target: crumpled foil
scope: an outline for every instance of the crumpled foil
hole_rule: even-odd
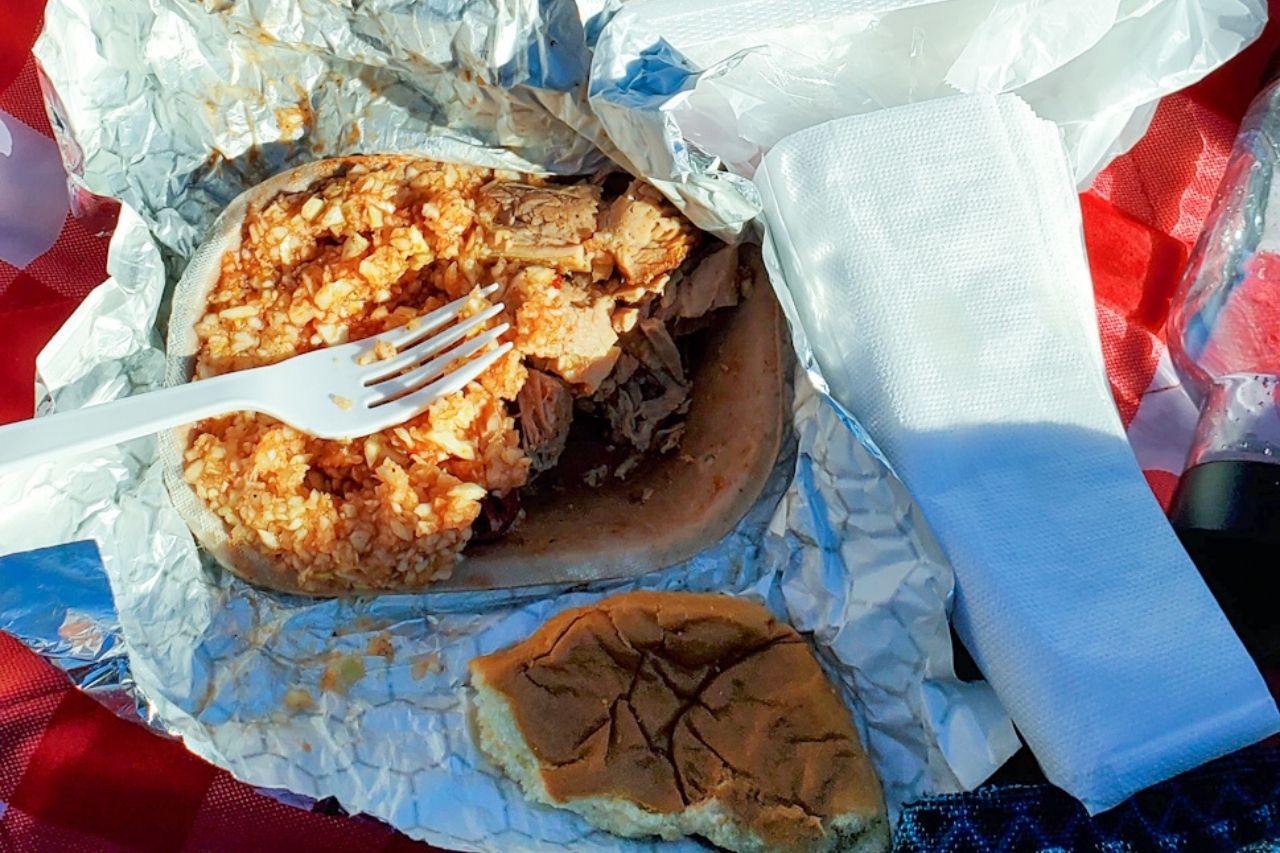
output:
[[[729,238],[741,232],[759,212],[759,198],[750,180],[764,153],[782,137],[824,121],[960,93],[1015,92],[1061,130],[1079,187],[1083,190],[1112,158],[1130,148],[1146,131],[1159,98],[1195,82],[1233,56],[1258,35],[1266,18],[1266,0],[754,0],[648,0],[609,8],[592,57],[589,101],[599,123],[585,125],[618,161],[649,177],[699,226]]]
[[[137,719],[142,715],[119,628],[118,617],[94,542],[80,541],[71,544],[0,557],[0,629],[14,636],[46,660],[66,673],[77,686],[123,717]]]
[[[604,156],[574,128],[590,122],[582,93],[589,65],[582,22],[573,3],[515,0],[496,10],[486,2],[383,0],[349,4],[320,0],[125,0],[109,10],[88,2],[49,3],[37,54],[53,85],[55,121],[72,168],[95,193],[120,199],[142,215],[161,244],[181,255],[190,255],[208,222],[239,192],[286,168],[324,157],[359,151],[412,152],[487,166],[537,172],[584,173],[606,162]]]
[[[468,726],[467,661],[525,636],[555,612],[628,588],[716,590],[760,597],[810,636],[859,720],[892,809],[923,794],[971,788],[1016,750],[1016,735],[987,685],[954,679],[947,619],[953,576],[907,495],[850,423],[809,383],[821,381],[804,352],[796,386],[795,437],[757,505],[725,540],[687,563],[639,579],[562,588],[315,601],[250,588],[203,558],[164,490],[153,438],[0,476],[0,550],[11,551],[82,540],[98,543],[132,677],[152,723],[181,737],[190,749],[256,786],[337,799],[348,809],[377,816],[415,837],[454,849],[518,851],[569,843],[597,851],[702,847],[622,839],[592,830],[575,815],[530,805],[475,749]],[[108,260],[109,279],[83,303],[38,359],[42,414],[152,390],[160,383],[167,290],[221,205],[266,175],[319,156],[378,151],[411,151],[479,164],[575,172],[603,162],[593,140],[611,152],[580,86],[607,9],[591,13],[565,2],[369,2],[348,5],[318,0],[121,0],[108,6],[84,0],[51,0],[37,53],[49,81],[54,122],[77,185],[124,202]],[[733,194],[710,192],[704,207],[724,234],[747,212]],[[75,605],[65,589],[32,589],[25,601],[42,600],[48,613]],[[5,605],[5,625],[38,648],[40,630]]]

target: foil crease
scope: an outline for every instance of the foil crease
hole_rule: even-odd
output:
[[[589,850],[703,849],[699,844],[626,840],[592,830],[575,815],[532,806],[476,752],[468,727],[467,661],[525,636],[555,612],[628,588],[715,590],[759,597],[807,633],[853,708],[893,808],[922,795],[971,787],[989,775],[1018,745],[1007,718],[986,685],[954,679],[947,619],[953,576],[906,494],[853,423],[832,406],[800,329],[794,438],[760,501],[729,537],[686,564],[634,580],[561,588],[314,601],[249,588],[204,558],[168,499],[150,438],[0,478],[0,548],[6,552],[89,539],[99,547],[131,676],[153,725],[180,736],[190,749],[257,787],[338,799],[346,809],[375,815],[417,838],[453,849],[517,851],[570,843]],[[618,4],[435,2],[292,0],[123,0],[108,7],[85,0],[51,0],[37,53],[49,83],[50,110],[76,184],[124,203],[109,255],[109,279],[82,304],[37,362],[42,414],[151,390],[161,380],[167,292],[219,209],[246,186],[316,156],[399,150],[483,165],[565,172],[590,171],[610,156],[656,183],[716,234],[740,237],[758,207],[750,181],[697,148],[651,132],[670,100],[637,87],[633,99],[594,112],[584,75],[596,66],[643,68],[610,34]],[[677,93],[696,83],[676,73],[662,85]],[[9,622],[34,647],[41,632]]]
[[[428,4],[397,0],[350,4],[319,0],[203,0],[124,0],[106,9],[83,0],[54,0],[46,11],[46,29],[35,50],[51,86],[55,128],[78,178],[89,191],[128,203],[149,223],[160,244],[182,256],[190,255],[209,221],[237,194],[277,172],[322,157],[372,151],[413,151],[439,158],[523,171],[588,173],[606,161],[594,145],[561,118],[585,121],[584,88],[588,66],[582,24],[573,3],[518,0],[496,6],[475,0],[449,0]]]

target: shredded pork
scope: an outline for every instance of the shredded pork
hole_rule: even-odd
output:
[[[662,320],[689,319],[700,318],[716,310],[737,305],[739,300],[738,269],[738,252],[736,246],[725,246],[711,252],[691,273],[665,287],[658,315]]]
[[[517,397],[519,420],[525,453],[530,457],[533,470],[539,472],[547,470],[555,465],[566,446],[574,412],[573,398],[569,386],[557,377],[532,368],[525,383]]]
[[[640,322],[636,330],[623,341],[624,351],[611,381],[597,394],[596,399],[611,428],[613,440],[631,445],[643,452],[655,447],[655,439],[667,439],[657,442],[658,449],[666,450],[671,438],[678,438],[679,432],[662,431],[663,425],[671,425],[672,419],[687,412],[691,388],[685,374],[679,352],[666,327],[661,321],[651,318]]]

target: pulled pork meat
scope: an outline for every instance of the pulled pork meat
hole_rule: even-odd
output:
[[[557,377],[530,368],[527,380],[516,398],[525,453],[530,457],[532,469],[536,472],[544,471],[555,465],[566,446],[574,409],[572,396],[568,385]]]
[[[738,250],[736,246],[724,246],[708,254],[690,273],[671,283],[664,289],[657,316],[664,321],[701,318],[713,311],[723,308],[737,306],[739,298]]]
[[[511,260],[544,264],[568,272],[591,272],[586,244],[596,232],[600,194],[600,188],[587,184],[563,187],[551,186],[536,186],[507,182],[494,182],[481,189],[477,199],[477,218],[492,236],[492,244],[497,252]]]
[[[595,396],[600,410],[610,424],[613,440],[627,443],[642,452],[655,448],[664,452],[674,448],[683,432],[681,425],[671,421],[688,411],[691,387],[684,370],[679,352],[665,325],[658,319],[650,318],[639,322],[636,330],[625,338],[617,370]]]
[[[516,400],[523,445],[535,472],[553,467],[564,449],[575,406],[597,413],[607,421],[614,441],[642,451],[669,451],[679,444],[692,390],[673,333],[695,330],[709,313],[738,304],[740,275],[737,248],[728,246],[697,253],[700,234],[654,187],[632,180],[620,194],[614,181],[567,186],[496,180],[478,193],[475,214],[498,264],[513,263],[523,267],[511,280],[502,299],[514,313],[515,343],[530,365],[529,378]]]
[[[610,204],[604,228],[609,235],[607,246],[622,277],[621,287],[616,288],[615,294],[624,301],[636,301],[649,292],[659,292],[666,282],[667,274],[679,267],[695,244],[697,237],[690,223],[677,213],[655,188],[637,181]]]
[[[614,367],[620,352],[616,345],[618,339],[611,320],[613,299],[596,294],[545,268],[530,268],[514,277],[506,300],[516,306],[517,347],[537,365],[578,387],[583,394],[592,394]]]

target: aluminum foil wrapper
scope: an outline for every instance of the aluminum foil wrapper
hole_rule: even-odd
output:
[[[95,193],[121,199],[145,217],[162,246],[188,256],[213,216],[241,191],[288,167],[325,157],[352,153],[413,151],[429,156],[532,172],[584,173],[604,163],[606,158],[576,128],[591,124],[583,92],[590,62],[578,9],[570,2],[517,1],[495,5],[474,0],[335,2],[327,0],[125,0],[107,9],[86,0],[53,0],[46,9],[46,28],[35,50],[52,86],[48,93],[71,167]]]
[[[250,588],[203,558],[164,489],[153,438],[0,476],[0,539],[6,552],[88,539],[96,542],[109,587],[92,587],[103,633],[127,653],[129,671],[152,724],[181,737],[189,748],[254,785],[339,800],[346,809],[375,815],[417,838],[455,849],[518,851],[569,843],[598,851],[701,846],[626,840],[592,830],[575,815],[532,806],[476,752],[468,724],[467,661],[522,638],[555,612],[628,588],[715,590],[758,596],[807,633],[856,713],[892,808],[922,795],[971,787],[984,779],[1018,747],[1012,727],[987,686],[954,679],[947,619],[953,576],[904,490],[829,400],[801,337],[793,438],[759,503],[722,542],[687,563],[631,581],[564,588],[315,601]],[[478,164],[572,172],[593,169],[613,147],[585,96],[591,48],[610,14],[553,2],[394,2],[122,0],[107,7],[87,0],[51,0],[37,53],[47,76],[55,124],[78,186],[125,203],[107,262],[111,277],[85,301],[38,359],[42,413],[152,390],[161,381],[167,290],[222,204],[266,175],[322,155],[405,150]],[[3,599],[2,624],[38,649],[71,612],[88,606],[56,575],[25,585],[20,606]],[[703,197],[701,222],[719,233],[735,233],[752,214],[747,179],[726,172]],[[662,111],[642,98],[631,106],[637,133]],[[671,174],[640,172],[670,190]]]
[[[141,714],[110,590],[95,544],[91,541],[79,541],[71,544],[0,557],[0,629],[14,636],[46,660],[63,670],[77,686],[121,716],[138,719]]]

